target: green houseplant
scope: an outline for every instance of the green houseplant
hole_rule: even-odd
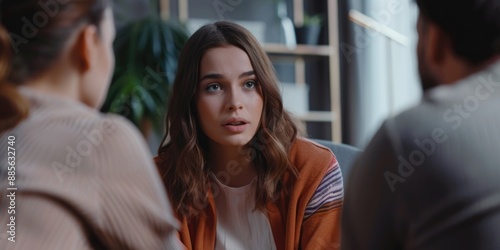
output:
[[[117,113],[126,117],[138,127],[143,133],[147,137],[150,132],[160,132],[167,106],[167,102],[171,86],[174,80],[179,55],[181,50],[188,38],[187,29],[176,23],[163,20],[157,17],[153,17],[129,23],[118,31],[114,44],[116,63],[115,69],[107,98],[102,108],[103,112]]]

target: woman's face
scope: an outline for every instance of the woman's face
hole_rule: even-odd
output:
[[[105,99],[111,78],[115,63],[115,60],[113,48],[113,43],[115,36],[115,29],[112,11],[109,7],[106,11],[102,21],[101,21],[99,33],[96,33],[95,39],[92,45],[92,51],[89,53],[91,57],[90,60],[90,68],[84,79],[83,90],[83,102],[92,107],[100,107]]]
[[[221,146],[244,146],[252,139],[259,127],[263,108],[263,99],[261,93],[260,87],[248,55],[242,50],[234,46],[224,46],[207,50],[202,58],[200,66],[200,78],[198,84],[196,96],[196,104],[200,126],[205,135],[209,138],[211,142]]]

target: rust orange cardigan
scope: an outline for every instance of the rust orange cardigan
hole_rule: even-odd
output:
[[[324,176],[328,167],[336,162],[336,158],[329,149],[305,139],[298,138],[292,146],[290,153],[290,158],[300,174],[298,179],[287,173],[284,177],[284,185],[291,191],[288,195],[282,194],[276,201],[267,203],[267,212],[277,250],[306,249],[340,249],[340,228],[341,206],[327,211],[318,211],[304,220],[305,209]],[[209,189],[208,205],[205,209],[206,216],[199,216],[195,218],[176,217],[181,223],[179,236],[186,249],[193,249],[200,250],[213,249],[215,245],[217,220],[214,199]],[[157,165],[160,159],[155,158]]]

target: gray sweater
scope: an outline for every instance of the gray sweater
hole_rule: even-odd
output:
[[[428,91],[419,105],[389,120],[384,123],[354,167],[346,189],[342,229],[343,249],[385,249],[500,249],[500,62],[484,70],[452,85],[443,85]]]

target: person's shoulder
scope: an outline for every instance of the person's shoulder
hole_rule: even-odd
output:
[[[101,114],[96,120],[98,121],[100,125],[104,126],[108,129],[116,129],[116,131],[120,132],[124,132],[128,133],[137,134],[139,133],[138,129],[130,121],[123,117],[115,114]]]
[[[403,111],[396,115],[385,120],[382,124],[380,128],[382,130],[386,133],[392,136],[403,137],[407,134],[413,138],[429,134],[436,128],[446,128],[445,120],[446,108],[441,104],[429,99],[424,98],[421,102]]]
[[[297,137],[292,145],[291,151],[298,154],[312,155],[316,156],[332,154],[330,150],[326,147],[312,140],[305,138],[301,137]]]
[[[101,133],[105,137],[117,137],[128,138],[136,140],[142,137],[137,127],[134,126],[130,121],[123,117],[119,115],[110,113],[101,113],[94,110],[87,110],[80,113],[76,112],[71,116],[67,118],[69,119],[73,118],[78,121],[81,127],[80,129],[86,130],[90,133],[93,132],[97,132]]]
[[[299,137],[295,139],[295,140],[291,148],[290,153],[290,158],[299,171],[307,164],[318,165],[327,167],[331,165],[336,162],[336,158],[330,149],[309,139]]]
[[[53,129],[56,130],[60,129],[62,133],[67,135],[69,139],[80,141],[88,141],[97,148],[100,148],[99,154],[116,154],[123,155],[135,151],[143,153],[147,152],[147,146],[144,138],[141,134],[137,127],[124,117],[116,114],[106,113],[101,113],[95,110],[88,109],[86,110],[75,110],[74,114],[69,114],[62,118],[55,125]],[[70,123],[74,125],[67,126]]]
[[[101,114],[95,121],[95,126],[102,131],[103,134],[112,138],[120,138],[141,144],[145,143],[144,138],[141,134],[137,127],[124,117],[114,114]]]
[[[84,134],[93,133],[98,133],[108,137],[113,135],[129,137],[136,137],[138,133],[137,129],[127,120],[123,117],[115,114],[106,114],[80,103],[60,98],[54,98],[50,95],[44,95],[32,90],[22,89],[25,96],[31,103],[30,108],[32,112],[26,120],[21,124],[23,128],[36,131],[42,129],[48,133],[56,133],[65,139],[73,138],[78,139]]]

